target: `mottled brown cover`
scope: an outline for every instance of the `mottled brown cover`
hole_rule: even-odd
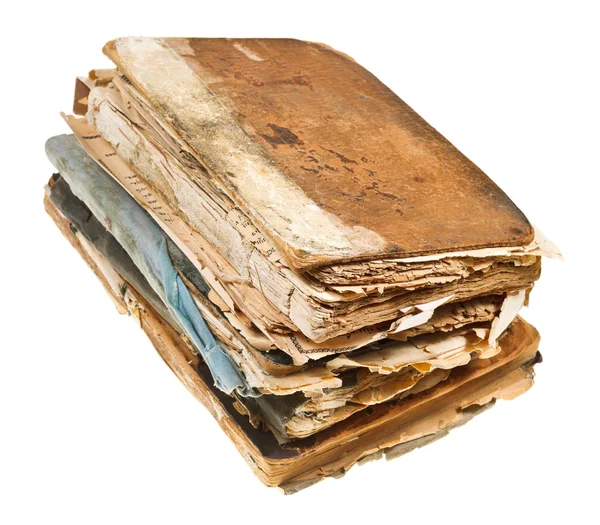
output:
[[[262,210],[269,207],[242,196],[237,201],[236,173],[227,172],[216,157],[229,155],[227,144],[204,147],[212,128],[201,123],[193,129],[181,121],[181,111],[168,102],[183,88],[169,84],[169,64],[161,63],[163,79],[153,84],[138,82],[134,55],[119,51],[121,39],[107,44],[105,52],[189,143],[213,175],[224,182],[236,202],[283,253],[288,263],[297,270],[345,261],[387,257],[402,257],[483,247],[524,245],[533,240],[533,229],[521,211],[496,184],[385,85],[349,57],[322,44],[286,39],[168,39],[152,39],[180,58],[196,73],[199,85],[203,84],[289,183],[313,202],[332,222],[336,231],[349,239],[347,246],[332,250],[323,242],[286,235],[282,226],[303,220],[301,211],[279,212],[283,221],[274,221]],[[269,198],[277,199],[277,183],[273,183],[274,195]]]

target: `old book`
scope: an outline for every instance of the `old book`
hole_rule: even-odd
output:
[[[270,486],[278,486],[288,493],[297,492],[329,476],[338,477],[354,465],[383,457],[392,459],[446,436],[451,429],[466,422],[499,399],[513,399],[530,388],[533,382],[533,367],[541,358],[538,351],[539,336],[534,328],[519,317],[501,338],[503,351],[490,360],[473,362],[433,391],[414,396],[408,402],[380,405],[373,412],[358,414],[327,432],[318,434],[317,441],[301,440],[282,446],[268,433],[254,427],[250,419],[241,413],[234,400],[213,386],[210,372],[202,361],[135,288],[128,286],[126,296],[121,291],[125,282],[105,264],[103,257],[86,243],[85,239],[46,196],[45,208],[65,236],[99,278],[121,312],[133,311],[139,324],[167,364],[189,390],[210,412],[261,481]],[[107,273],[118,280],[112,282]]]
[[[514,348],[537,348],[537,334],[518,317],[540,272],[542,256],[560,257],[559,250],[538,231],[492,181],[367,71],[346,56],[323,45],[289,40],[169,39],[127,38],[108,43],[104,50],[115,63],[116,70],[94,70],[77,82],[73,115],[64,116],[75,135],[55,137],[47,141],[48,156],[59,172],[48,185],[47,209],[99,275],[120,305],[140,318],[147,318],[195,356],[203,380],[227,396],[236,414],[286,451],[299,447],[321,459],[318,445],[367,419],[387,432],[410,434],[407,424],[387,419],[392,407],[414,407],[419,420],[434,422],[437,412],[436,395],[477,369],[491,375],[480,395],[490,401],[489,385],[503,384],[501,397],[531,384],[531,355],[516,361]],[[326,453],[320,461],[262,465],[267,484],[300,487],[318,477],[299,472],[326,472]],[[343,469],[373,450],[373,443],[359,439]],[[507,360],[516,366],[496,369],[494,363]]]
[[[544,252],[543,240],[528,234],[523,237],[497,238],[489,228],[479,228],[478,217],[469,215],[479,208],[494,228],[509,228],[514,213],[498,202],[511,202],[487,177],[473,166],[469,169],[477,174],[480,189],[469,192],[464,168],[447,161],[445,171],[439,174],[466,198],[456,201],[454,193],[431,181],[434,193],[426,185],[416,191],[414,199],[427,199],[428,206],[401,196],[416,184],[406,178],[418,168],[407,170],[399,163],[382,171],[388,184],[374,180],[367,184],[365,168],[348,180],[338,173],[348,171],[340,167],[328,174],[315,176],[306,184],[324,197],[325,207],[313,201],[296,179],[303,170],[276,168],[281,176],[272,181],[264,176],[259,200],[240,200],[247,188],[258,188],[237,174],[240,190],[233,190],[210,168],[204,154],[198,153],[191,142],[203,140],[203,130],[214,129],[207,124],[200,126],[196,134],[178,127],[184,115],[169,116],[168,103],[156,98],[173,92],[179,101],[186,97],[187,84],[163,85],[155,95],[149,86],[142,86],[121,59],[116,59],[120,69],[108,85],[104,81],[89,93],[88,121],[98,133],[85,129],[84,123],[71,124],[80,128],[78,135],[108,139],[125,162],[151,191],[164,199],[159,207],[178,217],[218,253],[210,255],[213,260],[220,255],[219,265],[246,286],[237,302],[256,325],[262,325],[263,332],[292,332],[298,341],[305,342],[303,336],[319,344],[362,328],[399,318],[402,308],[451,295],[457,300],[483,294],[527,288],[539,275],[539,255]],[[456,222],[462,212],[470,217],[461,219],[465,231],[457,235],[453,246],[445,245],[432,237],[425,238],[430,248],[429,253],[407,245],[400,253],[390,242],[370,258],[375,260],[360,262],[368,255],[354,249],[341,259],[344,263],[315,250],[321,264],[302,273],[289,252],[298,253],[300,249],[281,244],[281,239],[294,236],[316,242],[313,236],[325,232],[330,250],[335,239],[342,236],[339,221],[325,227],[313,214],[333,219],[344,212],[355,217],[386,217],[382,224],[392,225],[394,231],[416,236],[414,227],[407,228],[406,223],[432,223],[431,205],[437,210],[435,225],[430,227],[438,232],[447,230],[442,221]],[[290,108],[280,110],[282,114],[305,108],[300,121],[308,122],[308,115],[317,118],[316,108],[310,91],[291,86],[282,80],[278,84],[264,77],[264,86],[278,85],[282,96],[274,96],[266,87],[260,96],[249,90],[245,96],[258,104],[270,92],[280,105],[289,100]],[[322,71],[330,71],[329,91],[322,87],[329,111],[340,101],[333,86],[338,85],[333,71],[338,71],[328,62],[339,56],[329,51],[315,52],[315,46],[287,41],[268,41],[268,48],[281,49],[281,53],[315,54]],[[291,214],[290,203],[302,203],[301,217],[287,216],[283,220],[287,234],[263,224],[262,213],[255,208],[277,209],[280,206]],[[108,46],[108,49],[132,46],[143,56],[135,58],[139,62],[158,49],[167,49],[173,42],[127,39]],[[277,156],[285,150],[292,156],[304,147],[298,144],[269,144],[260,132],[254,140],[264,156],[277,166]],[[383,233],[357,225],[347,232],[348,246],[358,238],[366,250],[374,250]],[[421,144],[420,158],[435,157],[431,144],[449,144],[431,129],[433,141],[423,141],[418,134],[412,139]],[[376,206],[390,198],[407,199],[408,213],[399,209],[388,217]],[[266,298],[259,311],[244,303],[250,285]],[[397,124],[410,129],[428,126],[407,109]],[[206,44],[232,47],[242,64],[255,63],[235,47],[236,42],[220,40]],[[487,229],[487,244],[467,243],[474,230]],[[213,154],[231,158],[232,146],[221,136],[221,148],[214,148]],[[343,197],[326,189],[334,186],[352,189],[359,197]],[[189,67],[190,82],[204,86],[205,79]],[[234,113],[230,103],[219,98],[222,117]],[[345,144],[343,134],[335,135],[335,125],[329,131],[333,142]],[[464,254],[485,255],[486,269],[481,266],[482,258],[475,259],[475,265]],[[407,151],[415,152],[415,144],[398,143],[405,156]],[[167,54],[181,67],[185,64],[172,50]],[[386,89],[361,69],[366,77],[381,91]],[[384,133],[370,133],[384,144],[386,140]],[[279,347],[292,345],[287,339],[274,342]],[[352,72],[357,66],[347,59],[342,60]],[[524,217],[520,228],[529,232],[531,229]],[[284,96],[291,88],[298,100]],[[470,165],[457,151],[452,156]],[[306,236],[292,230],[306,228]],[[151,62],[161,64],[159,57],[152,56]],[[325,165],[332,167],[335,163],[329,159]],[[181,112],[191,115],[189,106]],[[257,163],[252,169],[262,173]],[[175,74],[160,78],[175,79]],[[406,107],[398,98],[397,106]],[[297,194],[288,194],[292,187]]]

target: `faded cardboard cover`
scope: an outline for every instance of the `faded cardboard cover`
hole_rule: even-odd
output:
[[[280,250],[291,268],[299,270],[347,261],[410,256],[496,246],[521,246],[533,241],[533,228],[515,204],[477,167],[374,76],[345,55],[321,44],[285,39],[185,39],[122,38],[108,43],[104,50],[154,108],[182,138],[218,184]]]

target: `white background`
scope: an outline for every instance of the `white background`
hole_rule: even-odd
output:
[[[2,17],[2,99],[0,103],[2,167],[1,217],[0,460],[0,520],[1,524],[214,523],[455,523],[598,522],[598,378],[600,348],[597,332],[600,110],[598,2],[503,2],[291,2],[147,1],[134,6],[126,2],[11,2],[4,5]],[[525,317],[541,331],[544,362],[537,367],[536,387],[515,401],[501,403],[443,440],[391,462],[381,461],[353,469],[342,480],[327,480],[290,498],[260,484],[210,415],[171,374],[132,320],[118,315],[102,287],[42,210],[43,185],[54,170],[44,156],[44,141],[51,135],[68,132],[58,113],[70,110],[75,76],[110,64],[100,51],[106,40],[126,35],[163,36],[284,36],[324,42],[347,53],[379,77],[497,182],[541,229],[562,248],[566,262],[547,261]]]

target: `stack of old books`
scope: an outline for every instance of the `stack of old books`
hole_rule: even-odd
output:
[[[107,44],[104,50],[117,69],[95,71],[77,80],[74,115],[64,117],[74,133],[49,139],[46,152],[58,172],[47,185],[46,210],[114,298],[120,310],[135,316],[169,366],[207,407],[263,482],[292,492],[382,454],[392,458],[438,438],[499,398],[513,398],[531,386],[539,336],[518,314],[540,273],[541,255],[558,256],[556,248],[536,231],[510,199],[480,170],[376,78],[346,55],[320,44],[291,40],[265,40],[122,38]]]

